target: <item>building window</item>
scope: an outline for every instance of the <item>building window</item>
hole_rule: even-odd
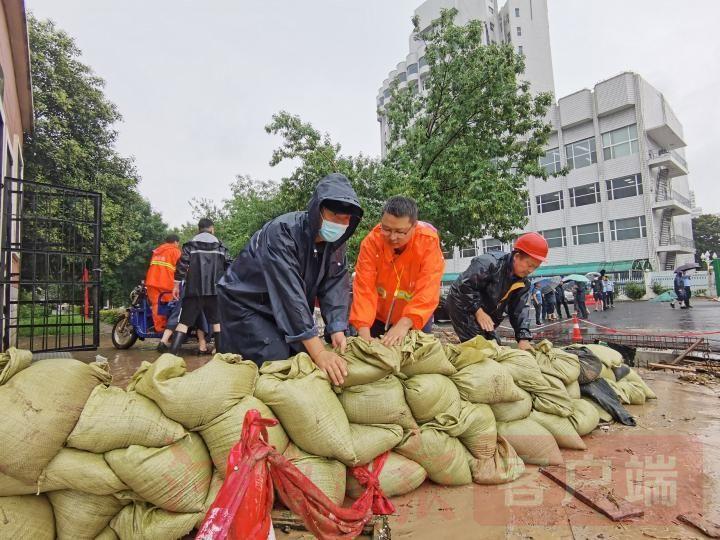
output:
[[[522,36],[522,32],[521,27],[516,27],[516,32],[517,36]]]
[[[406,82],[407,79],[406,72],[403,71],[398,74],[397,79],[398,83]]]
[[[506,35],[506,43],[510,43],[511,41],[511,35],[512,34],[508,33]]]
[[[592,223],[590,224],[574,226],[572,228],[573,239],[574,245],[581,245],[599,243],[604,242],[604,232],[602,223]]]
[[[448,249],[450,250],[443,251],[443,255],[445,260],[452,260],[454,257],[454,250],[452,249]]]
[[[600,193],[600,183],[598,182],[593,183],[569,189],[571,207],[578,207],[597,203],[601,202]]]
[[[494,25],[491,21],[489,24],[490,31],[494,32]]]
[[[556,173],[560,171],[562,167],[561,162],[559,148],[554,148],[547,151],[544,156],[540,158],[539,162],[541,167],[542,167],[550,174]],[[522,52],[522,47],[519,47],[521,54]]]
[[[559,191],[537,196],[536,197],[537,210],[540,214],[560,210],[564,208],[563,194],[562,191]]]
[[[483,239],[483,253],[496,252],[500,252],[504,249],[501,241],[494,239]]]
[[[427,61],[424,56],[419,59],[418,64],[420,69],[427,65]]]
[[[564,228],[559,228],[555,229],[540,231],[540,233],[547,241],[549,248],[564,247],[567,245],[566,240],[566,233]]]
[[[594,137],[578,141],[565,145],[565,151],[569,169],[571,170],[588,166],[597,162],[596,146]]]
[[[385,99],[386,99],[390,98],[391,94],[391,93],[390,89],[386,89],[383,94]]]
[[[419,83],[420,81],[419,88],[422,92],[423,91],[427,88],[426,87],[427,74],[420,76]]]
[[[493,13],[494,15],[494,10],[492,6],[488,6],[489,13],[492,15]]]
[[[518,47],[518,54],[524,55],[523,50],[523,46],[521,45],[519,46]]]
[[[416,63],[412,63],[414,64],[410,64],[407,68],[407,74],[410,75],[417,74],[418,72],[418,64]]]
[[[412,94],[417,94],[418,92],[418,81],[416,80],[411,80],[408,82],[408,86]]]
[[[618,240],[627,240],[631,239],[644,238],[647,236],[645,215],[631,218],[615,220],[611,220],[610,223],[611,238],[613,241]]]
[[[516,7],[515,10],[515,17],[520,17],[520,9]]]
[[[616,158],[638,153],[638,143],[637,128],[636,123],[628,126],[602,134],[603,152],[605,161]]]
[[[461,250],[460,250],[462,259],[463,258],[474,257],[477,255],[477,249],[475,245],[474,244],[461,248]]]
[[[641,195],[643,194],[642,178],[640,174],[630,176],[608,180],[607,179],[606,184],[609,200],[614,200]]]
[[[525,216],[530,216],[531,214],[531,206],[530,199],[529,197],[525,199]]]

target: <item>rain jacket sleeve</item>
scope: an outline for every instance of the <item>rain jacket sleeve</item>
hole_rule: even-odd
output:
[[[411,319],[415,329],[421,330],[433,314],[439,302],[441,284],[445,263],[438,240],[434,241],[433,247],[427,251],[421,261],[417,261],[421,267],[418,279],[415,285],[413,297],[403,310],[403,316]]]
[[[463,303],[471,308],[473,315],[482,307],[482,300],[480,291],[483,290],[489,281],[495,266],[484,257],[477,257],[471,260],[470,266],[460,275],[458,289],[463,298],[462,299]]]
[[[371,327],[376,319],[378,299],[378,293],[376,287],[378,271],[376,261],[376,257],[381,256],[369,234],[362,242],[355,270],[356,274],[353,284],[353,300],[350,317],[351,324],[356,328]]]
[[[529,287],[525,287],[523,290],[513,295],[510,299],[507,308],[510,323],[515,332],[515,336],[516,340],[532,340],[532,335],[530,328],[529,308],[527,304],[530,292]]]
[[[318,296],[321,312],[326,324],[325,331],[330,334],[347,330],[350,296],[350,287],[345,248],[338,249],[333,252],[330,267],[325,277],[318,288]]]
[[[286,342],[290,343],[305,340],[317,336],[317,331],[312,314],[308,305],[304,288],[296,242],[285,224],[273,222],[259,235],[258,246],[258,258],[263,270],[274,318],[280,330],[285,336]]]
[[[183,245],[180,257],[176,265],[175,277],[174,278],[175,282],[182,282],[186,278],[188,267],[189,269],[191,245],[188,243],[183,244]]]

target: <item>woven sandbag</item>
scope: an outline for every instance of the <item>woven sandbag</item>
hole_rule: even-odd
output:
[[[446,346],[446,354],[451,362],[458,371],[470,365],[490,359],[495,360],[501,347],[493,340],[488,340],[481,336],[477,336],[469,340],[458,345]]]
[[[580,385],[578,381],[575,381],[571,383],[564,386],[566,390],[571,399],[580,399],[581,397]]]
[[[523,398],[509,371],[493,359],[483,359],[478,362],[466,365],[450,378],[459,390],[462,399],[475,403],[491,404],[518,401]]]
[[[289,460],[324,493],[337,505],[341,505],[344,501],[346,486],[346,469],[345,465],[337,460],[312,455],[305,452],[291,443],[287,448],[283,455]]]
[[[56,540],[55,521],[52,506],[45,495],[25,495],[23,496],[14,496],[0,497],[0,538],[11,540],[19,539],[36,540]]]
[[[433,335],[414,330],[405,337],[400,347],[401,357],[401,370],[403,374],[409,377],[420,374],[440,374],[449,376],[455,373],[456,369],[448,360],[441,342]]]
[[[473,457],[484,459],[490,457],[494,454],[497,435],[495,418],[489,405],[481,404],[474,404],[463,400],[460,413],[456,416],[445,413],[439,415],[424,426],[434,428],[460,440]]]
[[[559,378],[564,384],[568,384],[578,380],[580,372],[580,364],[577,356],[571,353],[558,348],[553,348],[552,344],[547,340],[543,340],[534,346],[535,358],[542,374],[550,375]]]
[[[584,436],[590,433],[598,426],[600,419],[599,411],[603,410],[591,400],[581,398],[573,400],[574,413],[568,418],[575,430],[580,436]],[[604,411],[608,416],[610,422],[613,417]]]
[[[580,344],[565,346],[563,349],[577,355],[580,366],[580,371],[578,381],[581,384],[587,384],[593,381],[599,377],[603,364],[600,360],[591,350]]]
[[[558,445],[553,436],[547,429],[528,417],[528,418],[512,422],[497,422],[498,434],[507,439],[520,457],[524,462],[539,465],[557,465],[563,462]]]
[[[607,346],[596,344],[584,344],[583,346],[589,350],[606,366],[610,368],[620,366],[623,362],[623,358],[621,353]]]
[[[557,416],[537,411],[533,411],[529,418],[542,426],[552,434],[560,448],[579,450],[584,450],[588,448],[579,435],[570,419]]]
[[[406,401],[403,385],[397,377],[390,375],[372,383],[343,388],[342,392],[337,396],[350,422],[360,424],[395,424],[407,429],[417,428],[417,424]]]
[[[374,458],[387,451],[393,448],[400,442],[403,437],[403,428],[397,425],[385,424],[372,424],[368,425],[358,424],[350,424],[351,433],[353,438],[353,444],[357,457],[357,465],[364,465],[370,463]]]
[[[460,413],[461,405],[461,399],[458,389],[448,377],[436,374],[420,374],[412,377],[403,382],[405,393],[405,398],[417,422],[421,423],[429,421],[439,414],[446,413],[456,416]]]
[[[96,536],[94,540],[119,540],[118,536],[112,528],[108,525],[101,533]]]
[[[178,422],[188,429],[192,429],[207,423],[228,410],[246,395],[253,395],[258,368],[254,362],[243,360],[241,356],[232,354],[216,354],[213,359],[195,371],[187,373],[185,361],[181,358],[170,354],[163,354],[153,364],[143,362],[128,386],[128,390],[133,390],[153,400],[167,417]]]
[[[117,476],[109,466],[102,455],[64,447],[55,457],[41,474],[38,483],[38,488],[41,492],[65,489],[80,491],[97,495],[109,495],[129,488]]]
[[[645,393],[643,389],[643,385],[637,382],[628,380],[625,377],[624,379],[616,382],[615,385],[623,390],[628,399],[630,405],[641,405],[645,403],[646,399]]]
[[[110,522],[110,527],[120,540],[175,540],[184,537],[192,531],[198,519],[197,513],[174,513],[153,506],[145,502],[134,502],[121,510]]]
[[[132,446],[126,449],[113,450],[105,454],[106,461],[121,480],[143,499],[158,507],[174,512],[189,513],[201,511],[207,495],[212,474],[212,464],[205,444],[199,434],[191,433],[188,436],[173,444],[163,448],[150,448],[139,446]]]
[[[455,365],[455,362],[460,352],[460,344],[446,343],[443,346],[447,358],[450,363],[458,369]]]
[[[518,392],[522,395],[522,399],[518,401],[491,404],[490,406],[497,422],[508,422],[527,418],[531,413],[533,404],[532,397],[529,393],[524,390],[518,388]]]
[[[54,510],[56,532],[58,540],[91,540],[101,533],[127,502],[119,500],[112,495],[95,495],[73,490],[61,490],[59,491],[52,491],[47,494]]]
[[[0,472],[0,497],[31,494],[35,494],[38,492],[36,483],[25,482]]]
[[[400,496],[415,490],[423,483],[428,475],[421,465],[395,452],[390,452],[379,475],[379,483],[384,494],[388,497]],[[348,467],[346,482],[346,492],[349,497],[356,499],[362,495],[366,488],[361,486],[357,479],[353,476],[352,471]]]
[[[609,381],[615,382],[616,378],[613,369],[604,364],[603,365],[600,373],[600,377],[605,379]]]
[[[381,379],[390,374],[399,374],[401,360],[399,351],[397,347],[387,347],[377,340],[367,341],[358,337],[348,337],[346,351],[341,355],[346,361],[348,374],[344,378],[343,387],[348,387],[372,383]]]
[[[14,375],[7,383],[0,387],[0,410],[3,416],[0,426],[0,471],[27,482],[35,482],[42,471],[62,447],[76,423],[93,388],[100,383],[110,381],[110,375],[96,364],[88,364],[72,359],[50,359],[37,362]]]
[[[259,411],[262,417],[276,419],[272,411],[263,403],[253,396],[247,396],[227,411],[210,422],[197,428],[209,451],[214,465],[224,479],[228,455],[232,447],[240,441],[243,423],[247,411],[254,409]],[[276,448],[282,454],[289,443],[289,439],[282,426],[278,424],[267,428],[269,443]]]
[[[262,367],[256,388],[255,396],[267,405],[279,419],[291,440],[304,451],[319,456],[336,459],[350,466],[357,464],[357,457],[353,448],[349,423],[341,404],[332,389],[327,375],[316,366],[307,354],[301,353],[285,361],[266,362]]]
[[[525,465],[514,449],[507,440],[498,435],[495,454],[487,459],[475,459],[471,460],[470,464],[473,482],[480,484],[492,485],[501,484],[513,481],[521,476],[525,469]]]
[[[32,361],[32,352],[28,350],[24,350],[11,347],[5,352],[0,353],[0,385],[2,385],[9,381],[11,377],[30,366]]]
[[[160,447],[171,444],[184,436],[186,432],[182,425],[166,417],[157,405],[148,398],[136,392],[128,392],[120,388],[99,385],[92,392],[75,427],[67,439],[67,446],[91,452],[100,453],[133,445],[152,447]]]
[[[472,457],[459,439],[450,436],[444,431],[428,427],[422,427],[418,430],[412,430],[406,433],[401,444],[394,448],[396,452],[414,461],[423,467],[432,481],[442,485],[464,485],[473,482],[469,464]]]
[[[635,370],[631,368],[629,373],[621,380],[638,384],[641,388],[647,400],[648,399],[657,399],[657,396],[654,392],[645,382],[642,378]]]
[[[582,396],[581,400],[590,405],[595,409],[598,414],[599,422],[613,422],[614,419],[611,413],[600,406],[597,402],[590,398]],[[580,426],[579,419],[577,419],[578,423],[577,431],[580,432]]]
[[[627,388],[624,386],[620,386],[620,384],[614,380],[606,379],[607,383],[612,389],[615,393],[622,404],[631,404],[631,399],[627,392]]]
[[[209,490],[202,511],[197,513],[196,516],[195,528],[200,528],[211,506],[214,502],[224,482],[224,476],[223,478],[215,468],[211,481]]]

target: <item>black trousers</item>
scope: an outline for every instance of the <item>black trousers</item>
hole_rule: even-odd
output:
[[[451,296],[448,296],[446,300],[446,307],[454,330],[461,342],[467,341],[479,335],[484,337],[489,340],[495,340],[499,343],[501,343],[494,331],[488,332],[482,329],[475,318],[474,313],[461,309],[456,305]]]
[[[561,307],[563,304],[564,306],[567,318],[570,318],[570,313],[569,306],[567,301],[563,296],[562,300],[558,302],[556,302],[556,307],[557,313],[559,318],[562,318]]]
[[[690,308],[690,301],[692,294],[691,287],[687,286],[684,287],[685,293],[685,305]]]
[[[584,295],[576,295],[575,302],[576,310],[581,318],[587,319],[589,314],[586,306],[585,299]]]

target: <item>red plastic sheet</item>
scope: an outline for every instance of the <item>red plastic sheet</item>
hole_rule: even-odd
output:
[[[302,519],[307,529],[321,540],[356,538],[373,514],[390,514],[394,512],[394,507],[381,490],[378,477],[387,458],[387,452],[374,460],[372,471],[366,466],[352,468],[352,473],[366,489],[361,497],[348,509],[336,505],[290,462],[268,444],[267,427],[275,425],[277,420],[262,418],[257,410],[249,410],[245,416],[240,442],[233,447],[228,458],[226,478],[197,535],[196,540],[266,540],[271,526],[270,515],[274,500],[274,486],[281,500],[288,508]]]

